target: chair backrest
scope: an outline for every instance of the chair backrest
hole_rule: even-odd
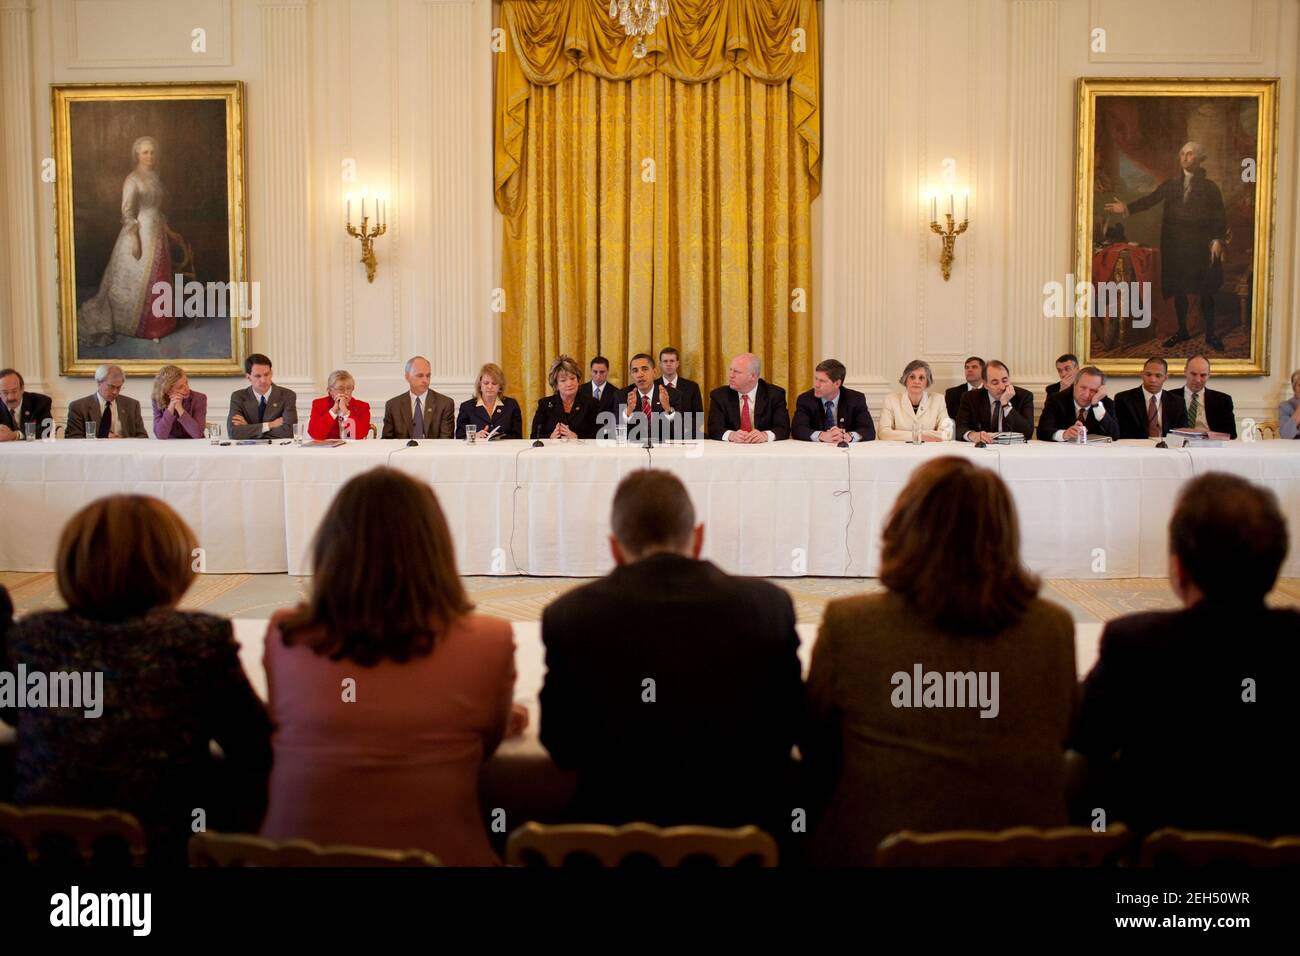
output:
[[[773,838],[755,826],[728,829],[699,826],[680,826],[664,828],[644,823],[632,823],[617,827],[593,824],[546,825],[530,822],[512,832],[507,842],[506,862],[511,865],[565,866],[580,863],[614,866],[641,864],[675,866],[705,863],[717,866],[757,865],[769,868],[777,864],[778,850]]]
[[[434,855],[419,849],[396,850],[340,845],[324,846],[302,839],[278,842],[247,834],[226,834],[209,831],[194,835],[189,841],[188,854],[190,866],[195,867],[433,867],[442,865]]]
[[[126,858],[132,866],[143,866],[147,853],[147,845],[142,827],[134,816],[120,811],[78,809],[42,806],[21,808],[10,804],[0,804],[0,837],[10,836],[21,847],[29,864],[35,865],[47,859],[58,848],[71,848],[83,865],[90,865],[107,843],[115,842],[126,850]]]
[[[1256,428],[1257,436],[1262,440],[1278,440],[1280,431],[1278,422],[1273,420],[1256,420]]]
[[[379,429],[377,423],[371,422],[368,429],[368,437],[375,440],[379,435]]]
[[[1253,867],[1300,866],[1300,835],[1281,837],[1269,840],[1243,834],[1205,831],[1185,831],[1168,827],[1150,834],[1140,845],[1139,866],[1248,866]]]
[[[944,866],[992,867],[1024,866],[1031,867],[1093,867],[1111,864],[1121,857],[1132,842],[1132,835],[1123,824],[1112,824],[1105,832],[1095,832],[1086,827],[1066,827],[1050,829],[1019,827],[998,831],[954,831],[927,833],[903,831],[888,836],[878,845],[875,861],[878,866],[911,867]]]

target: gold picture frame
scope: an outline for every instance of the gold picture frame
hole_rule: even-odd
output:
[[[1074,349],[1084,364],[1095,364],[1108,374],[1139,375],[1146,357],[1164,357],[1176,372],[1192,353],[1210,357],[1215,375],[1258,376],[1269,374],[1269,360],[1278,107],[1278,78],[1083,78],[1078,80],[1074,283],[1070,291]],[[1118,295],[1126,288],[1141,296],[1130,305]]]
[[[243,82],[64,84],[51,86],[61,374],[91,376],[98,365],[112,361],[129,375],[153,376],[163,364],[180,364],[193,377],[241,375],[248,350],[248,329],[257,323],[257,289],[248,279]]]

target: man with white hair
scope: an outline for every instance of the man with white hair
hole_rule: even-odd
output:
[[[414,356],[405,364],[405,377],[409,387],[408,392],[387,400],[381,437],[385,439],[451,439],[454,435],[455,407],[452,399],[435,391],[430,387],[431,365],[423,356]]]
[[[1224,205],[1220,188],[1206,176],[1203,166],[1206,156],[1205,147],[1195,141],[1184,144],[1179,153],[1181,174],[1167,180],[1147,195],[1128,203],[1115,198],[1104,206],[1106,211],[1122,215],[1136,214],[1163,202],[1160,245],[1161,257],[1161,283],[1165,297],[1173,297],[1179,330],[1162,343],[1167,349],[1191,339],[1187,324],[1190,295],[1198,298],[1207,346],[1221,352],[1225,347],[1215,331],[1215,296],[1223,282],[1223,262],[1227,229]]]
[[[100,438],[148,438],[148,433],[144,425],[140,402],[121,394],[125,381],[124,371],[118,366],[113,364],[102,364],[95,371],[96,393],[74,401],[69,405],[65,438],[85,438],[89,432]]]
[[[745,353],[731,360],[728,372],[729,385],[711,391],[706,433],[709,439],[742,443],[761,443],[788,439],[790,434],[790,422],[785,390],[761,379],[761,360],[753,353]]]

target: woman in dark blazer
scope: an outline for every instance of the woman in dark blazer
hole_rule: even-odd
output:
[[[491,432],[496,429],[493,439],[522,439],[522,415],[518,403],[513,399],[504,396],[506,382],[503,370],[495,363],[486,363],[481,369],[476,382],[473,398],[462,403],[459,408],[454,434],[456,438],[463,439],[466,435],[466,427],[472,425],[475,429],[480,440],[486,439]]]
[[[594,400],[579,394],[581,373],[575,361],[567,355],[560,355],[551,365],[548,375],[548,382],[555,392],[539,401],[532,423],[531,438],[576,439],[596,438],[599,408]]]
[[[1008,490],[996,473],[962,458],[942,457],[920,466],[902,491],[882,535],[881,580],[887,591],[831,601],[826,608],[806,679],[810,721],[801,750],[811,786],[811,862],[832,865],[871,865],[879,841],[897,831],[996,830],[1019,825],[1049,827],[1067,824],[1064,757],[1077,690],[1073,623],[1067,611],[1038,597],[1039,582],[1020,563],[1017,516]]]
[[[247,831],[261,821],[271,757],[269,717],[242,671],[230,621],[204,613],[177,611],[176,605],[193,580],[194,534],[170,506],[153,497],[125,495],[101,498],[76,513],[63,530],[56,557],[57,585],[68,609],[30,614],[12,626],[0,657],[1,671],[80,673],[82,695],[75,708],[13,707],[0,711],[0,719],[17,727],[14,800],[18,804],[117,809],[136,815],[145,829],[152,863],[183,864],[196,808],[204,808],[206,828]],[[221,745],[230,782],[230,807],[214,806],[212,740]],[[238,807],[238,816],[222,815]]]

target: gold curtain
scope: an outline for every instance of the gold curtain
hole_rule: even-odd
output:
[[[704,391],[726,382],[726,365],[734,354],[752,350],[763,359],[763,378],[787,388],[790,401],[811,376],[811,202],[818,192],[820,175],[819,42],[815,0],[670,0],[670,18],[658,24],[641,61],[601,0],[503,0],[505,48],[498,58],[495,160],[496,203],[505,217],[503,260],[505,307],[502,319],[503,364],[514,393],[528,405],[549,390],[544,377],[550,361],[562,351],[584,364],[597,353],[611,358],[611,378],[625,385],[629,355],[674,344],[682,351],[683,375],[699,380]]]

